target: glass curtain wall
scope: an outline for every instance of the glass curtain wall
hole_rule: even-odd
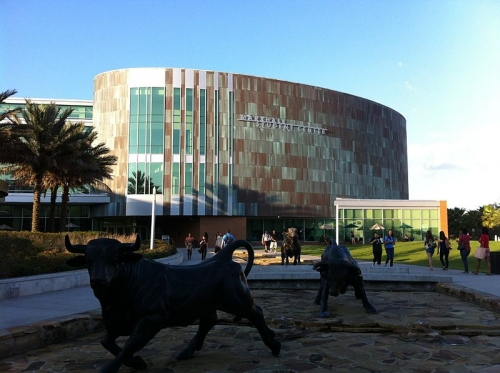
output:
[[[410,240],[423,241],[427,230],[431,230],[434,236],[438,235],[440,226],[438,209],[426,209],[411,208],[407,209],[339,209],[339,238],[341,242],[351,242],[350,235],[352,231],[358,242],[368,242],[375,231],[371,229],[376,223],[385,229],[376,230],[381,234],[392,229],[396,238],[402,241],[406,234]],[[247,219],[247,239],[253,241],[260,241],[264,230],[274,230],[281,232],[289,227],[297,227],[301,233],[301,240],[313,242],[321,242],[324,237],[336,237],[335,217],[320,219],[278,219]]]
[[[163,189],[163,164],[162,159],[163,152],[165,97],[165,89],[158,87],[141,87],[139,88],[131,88],[130,93],[129,143],[129,153],[130,159],[135,159],[135,161],[129,161],[128,168],[128,194],[152,194],[154,189],[156,189],[156,193],[161,194]]]
[[[200,162],[199,167],[199,195],[205,195],[205,163],[204,159],[206,155],[206,131],[207,133],[206,125],[206,89],[200,89],[199,108],[199,153],[201,158],[203,158],[203,162]]]
[[[173,122],[172,145],[172,169],[171,178],[172,182],[171,189],[173,195],[180,195],[180,158],[181,136],[181,88],[173,88]]]

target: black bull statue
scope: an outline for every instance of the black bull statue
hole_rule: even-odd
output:
[[[327,317],[330,315],[328,311],[328,299],[329,295],[337,296],[346,292],[348,286],[352,286],[355,291],[355,297],[362,300],[363,306],[368,313],[374,314],[378,313],[375,308],[368,299],[365,291],[362,273],[357,263],[353,258],[349,250],[344,246],[338,246],[334,240],[330,245],[326,247],[324,252],[321,257],[321,261],[314,265],[313,269],[320,272],[320,287],[316,298],[313,304],[321,305],[320,312],[320,317]]]
[[[67,250],[73,253],[83,254],[70,260],[69,264],[87,263],[91,287],[101,305],[105,331],[101,340],[102,346],[116,357],[102,368],[100,372],[116,372],[122,364],[137,369],[146,369],[146,363],[142,358],[133,354],[141,349],[163,328],[174,326],[188,326],[199,318],[199,327],[195,336],[176,358],[183,359],[192,357],[195,351],[200,350],[208,333],[216,323],[218,310],[235,315],[235,322],[245,317],[256,327],[263,341],[275,357],[280,354],[281,344],[275,337],[275,333],[266,325],[261,307],[255,305],[246,279],[253,265],[254,254],[252,246],[248,241],[239,240],[222,249],[217,255],[196,265],[188,266],[176,266],[166,265],[142,258],[141,254],[133,253],[140,248],[140,237],[132,244],[121,243],[115,239],[101,238],[89,241],[87,245],[73,245],[67,235],[64,242]],[[248,262],[243,272],[241,266],[232,260],[232,254],[238,247],[244,247],[248,252]],[[121,348],[117,345],[116,339],[120,336],[130,336]]]
[[[288,228],[288,230],[283,233],[283,238],[281,248],[281,265],[289,265],[289,258],[293,258],[293,264],[296,265],[300,264],[301,258],[301,245],[298,237],[299,233],[297,228]]]

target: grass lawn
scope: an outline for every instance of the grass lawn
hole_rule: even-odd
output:
[[[399,263],[415,265],[428,266],[428,261],[423,242],[421,241],[415,241],[411,242],[397,242],[395,249],[395,264]],[[373,260],[372,245],[363,244],[356,245],[346,244],[355,260],[360,261],[367,261],[371,262]],[[458,245],[456,242],[452,242],[453,249],[450,251],[449,260],[449,268],[464,270],[459,251],[456,249]],[[304,245],[302,247],[302,254],[321,256],[325,247],[324,245]],[[480,245],[476,242],[471,241],[471,253],[469,256],[469,271],[474,270],[475,266],[476,260],[473,256],[474,251]],[[490,247],[491,251],[500,252],[500,242],[490,242]],[[441,264],[436,249],[433,259],[435,268],[441,268]],[[385,250],[383,250],[382,260],[385,264]],[[482,262],[483,271],[486,265]]]

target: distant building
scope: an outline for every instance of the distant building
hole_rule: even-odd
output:
[[[94,77],[94,101],[68,103],[79,109],[79,118],[96,127],[99,137],[119,159],[112,180],[107,183],[111,190],[89,203],[83,202],[87,196],[82,195],[82,205],[70,219],[84,229],[105,230],[116,233],[140,233],[144,237],[149,237],[153,195],[156,190],[156,234],[169,234],[175,242],[188,233],[225,231],[229,227],[236,237],[259,241],[264,229],[280,231],[291,225],[301,227],[303,239],[317,240],[325,232],[317,227],[328,221],[335,225],[337,199],[407,201],[409,196],[406,121],[402,115],[390,108],[366,99],[335,91],[303,84],[245,75],[201,70],[170,68],[134,68],[106,72]],[[343,213],[337,232],[342,229],[349,213]],[[440,226],[439,217],[432,226],[436,231]],[[69,202],[76,207],[75,194]],[[67,101],[55,100],[57,104],[66,105]],[[401,224],[399,218],[394,218],[393,224]],[[30,224],[22,224],[22,229],[29,229]],[[439,201],[433,210],[439,210]]]

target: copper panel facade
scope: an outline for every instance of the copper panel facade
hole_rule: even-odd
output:
[[[314,217],[330,217],[335,215],[334,201],[337,197],[363,199],[409,199],[406,122],[402,115],[387,107],[369,100],[336,91],[290,82],[252,76],[210,71],[194,70],[193,104],[193,188],[189,198],[193,203],[193,214],[203,211],[206,216],[274,217],[279,216]],[[127,83],[127,74],[133,70],[135,75],[146,69],[129,69],[103,73],[95,78],[94,122],[101,137],[119,158],[111,188],[118,195],[125,196],[127,192],[127,164],[129,155],[127,149],[129,87]],[[185,123],[186,69],[181,69],[180,84],[174,83],[174,69],[167,68],[161,86],[165,87],[164,170],[163,198],[165,215],[171,215],[170,203],[172,199],[172,145],[173,88],[180,88],[182,100],[181,148],[180,163],[181,175],[185,168],[184,130]],[[199,151],[200,114],[206,117],[205,189],[203,196],[198,193],[200,157]],[[174,198],[180,201],[179,215],[185,215],[181,203],[186,197],[181,180],[180,194]],[[205,89],[206,113],[200,113],[200,89]],[[204,86],[200,87],[200,72],[204,74]],[[204,208],[197,209],[200,202]]]

